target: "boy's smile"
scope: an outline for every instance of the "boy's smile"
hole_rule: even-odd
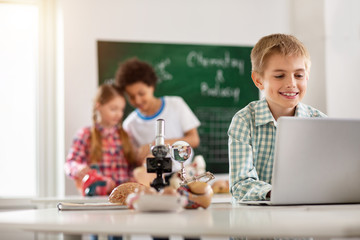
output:
[[[284,96],[290,98],[288,99],[292,99],[295,98],[298,94],[298,92],[280,92],[280,94]]]
[[[267,58],[263,73],[261,74],[254,72],[252,76],[255,84],[259,89],[264,91],[267,102],[275,120],[281,116],[293,116],[297,105],[303,98],[305,94],[307,86],[308,74],[305,68],[305,61],[304,57],[298,56],[284,56],[278,53],[275,53]]]
[[[151,116],[159,110],[161,106],[161,101],[154,96],[154,90],[155,90],[153,86],[149,86],[144,83],[140,81],[129,85],[125,88],[125,90],[130,104],[134,107],[138,109],[143,114],[147,116]]]

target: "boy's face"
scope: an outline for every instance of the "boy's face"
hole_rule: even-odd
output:
[[[289,115],[293,115],[297,105],[303,98],[306,92],[308,77],[305,67],[305,61],[304,57],[298,56],[285,56],[276,53],[270,56],[269,56],[262,75],[255,72],[253,73],[252,77],[255,84],[259,89],[264,91],[267,102],[276,120],[279,116]]]
[[[154,87],[146,85],[146,84],[140,81],[133,84],[126,86],[125,91],[128,97],[129,102],[134,108],[138,108],[142,113],[147,113],[152,106],[154,98]]]

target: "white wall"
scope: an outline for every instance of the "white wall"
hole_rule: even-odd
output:
[[[291,16],[290,18],[291,22],[291,33],[300,39],[305,45],[310,53],[312,63],[308,85],[307,92],[303,100],[303,102],[312,106],[326,113],[327,111],[326,101],[325,80],[325,34],[324,11],[324,0],[319,0],[315,1],[311,0],[293,0],[290,8]]]
[[[327,101],[328,115],[337,117],[360,118],[359,92],[360,86],[360,13],[360,1],[354,0],[348,1],[333,0],[329,1],[325,1],[326,44],[326,81]]]
[[[144,0],[58,0],[63,19],[62,26],[62,37],[59,48],[63,48],[63,74],[65,98],[64,102],[65,126],[65,154],[70,145],[75,131],[82,126],[91,124],[92,99],[95,93],[98,75],[97,70],[96,41],[101,40],[154,42],[215,44],[224,45],[254,45],[259,38],[265,35],[278,32],[294,34],[308,47],[312,58],[312,66],[308,90],[304,102],[313,106],[332,116],[360,117],[360,108],[355,105],[357,103],[356,92],[360,85],[356,71],[360,64],[359,24],[360,18],[356,11],[360,9],[360,1],[321,0],[317,1],[307,0],[251,0],[187,0],[179,1],[157,0],[148,1]],[[66,194],[76,194],[72,181],[66,180]]]

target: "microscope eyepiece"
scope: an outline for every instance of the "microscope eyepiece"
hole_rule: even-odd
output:
[[[165,137],[164,130],[164,120],[162,119],[158,119],[156,123],[156,129],[155,142],[155,146],[161,145],[165,145],[164,140],[164,135]]]
[[[166,156],[168,152],[168,148],[165,144],[164,135],[165,137],[164,130],[164,120],[162,119],[158,119],[156,123],[156,131],[155,142],[155,146],[152,147],[152,153],[155,157],[162,158],[166,157]]]

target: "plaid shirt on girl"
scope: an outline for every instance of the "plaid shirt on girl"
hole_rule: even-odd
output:
[[[102,160],[96,165],[99,169],[102,175],[106,177],[111,178],[119,185],[122,183],[130,181],[134,181],[131,168],[125,158],[123,151],[122,143],[116,127],[110,128],[104,128],[97,124],[96,127],[100,132],[102,137]],[[74,179],[78,171],[82,169],[86,165],[90,166],[90,160],[89,156],[90,150],[90,143],[91,127],[86,127],[79,130],[74,139],[66,160],[65,167],[65,173],[70,177]]]
[[[229,160],[230,182],[230,192],[235,200],[266,200],[266,195],[271,189],[271,183],[273,163],[276,129],[276,123],[265,99],[252,102],[247,106],[235,114],[233,118],[228,131],[229,141]],[[316,109],[301,103],[296,106],[295,117],[326,117],[326,115]]]

